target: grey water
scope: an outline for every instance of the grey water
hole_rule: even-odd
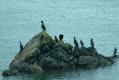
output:
[[[119,0],[0,0],[0,80],[118,80],[119,78],[119,63],[118,59],[117,61],[114,65],[102,68],[87,70],[76,69],[68,70],[53,71],[51,72],[35,75],[21,75],[6,77],[7,78],[2,77],[2,71],[8,68],[11,61],[12,61],[19,50],[19,43],[17,43],[21,40],[22,41],[24,45],[35,35],[41,31],[40,25],[41,25],[39,21],[44,20],[48,33],[53,37],[54,35],[58,35],[61,33],[65,34],[64,41],[73,44],[73,36],[76,36],[77,40],[81,40],[82,39],[87,47],[90,46],[89,42],[91,37],[95,40],[95,45],[99,53],[104,55],[107,56],[111,56],[113,52],[113,48],[116,47],[119,49]]]

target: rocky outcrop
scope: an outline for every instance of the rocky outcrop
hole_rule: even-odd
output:
[[[41,32],[31,39],[25,46],[22,52],[20,52],[16,55],[14,59],[11,63],[8,70],[6,70],[3,72],[3,76],[6,76],[15,75],[19,73],[39,73],[50,70],[59,69],[72,68],[72,66],[78,67],[81,68],[93,68],[103,66],[112,65],[114,62],[115,57],[106,57],[98,53],[96,49],[92,49],[91,47],[87,48],[86,47],[80,48],[74,47],[68,43],[64,43],[63,41],[55,42],[52,38],[47,32],[43,31],[44,32]]]

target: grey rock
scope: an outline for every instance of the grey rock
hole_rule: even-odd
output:
[[[44,32],[41,32],[32,38],[24,47],[23,51],[18,53],[15,57],[10,64],[9,69],[4,71],[2,75],[5,76],[9,76],[14,75],[20,73],[41,73],[48,70],[60,69],[67,68],[74,66],[79,68],[83,67],[84,68],[92,68],[104,66],[108,66],[113,64],[118,56],[114,57],[106,57],[102,55],[97,52],[96,48],[89,47],[89,48],[84,47],[80,48],[75,46],[73,50],[73,46],[68,43],[64,43],[64,41],[62,40],[57,43],[52,38],[46,31],[42,31]]]

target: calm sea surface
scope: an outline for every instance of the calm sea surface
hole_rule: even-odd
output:
[[[111,56],[113,52],[113,48],[116,47],[119,49],[119,0],[0,0],[0,80],[119,80],[119,61],[118,61],[113,65],[108,67],[95,69],[91,70],[82,70],[78,69],[70,70],[63,70],[50,72],[42,74],[34,75],[20,75],[4,78],[1,75],[3,70],[7,69],[11,61],[19,50],[19,40],[21,40],[23,44],[25,44],[35,35],[39,32],[41,31],[40,25],[40,20],[44,20],[45,23],[47,28],[48,32],[51,36],[58,35],[61,33],[65,34],[64,41],[73,44],[73,36],[76,36],[78,40],[82,39],[87,47],[91,45],[89,45],[90,38],[94,38],[96,48],[97,48],[98,52],[106,56]]]

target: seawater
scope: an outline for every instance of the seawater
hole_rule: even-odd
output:
[[[95,45],[99,53],[104,55],[107,56],[111,56],[113,52],[113,48],[116,47],[119,49],[119,1],[117,0],[0,0],[0,80],[118,80],[119,78],[118,73],[119,75],[119,61],[117,61],[114,65],[102,68],[95,69],[89,70],[74,69],[70,70],[66,70],[54,71],[46,73],[35,75],[20,75],[7,77],[5,78],[1,76],[3,70],[7,69],[8,68],[11,61],[12,61],[19,50],[19,41],[22,41],[23,44],[25,44],[35,35],[41,31],[42,31],[40,25],[41,25],[40,21],[43,20],[45,23],[47,30],[47,31],[52,37],[61,33],[64,34],[64,41],[72,44],[73,46],[73,37],[76,36],[77,40],[83,40],[86,46],[90,46],[89,42],[91,37],[92,38],[94,39]]]

